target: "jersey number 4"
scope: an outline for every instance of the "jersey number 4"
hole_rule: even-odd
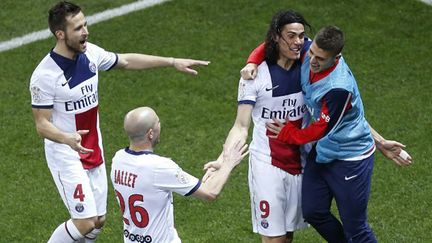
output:
[[[143,195],[137,194],[132,194],[128,199],[128,206],[130,213],[130,218],[135,226],[141,228],[143,228],[147,226],[149,222],[149,217],[148,213],[146,209],[140,206],[135,206],[136,201],[137,202],[143,202],[144,200]],[[125,202],[123,197],[119,191],[115,190],[116,195],[119,201],[121,211],[122,211],[123,216],[124,216],[125,208]],[[125,217],[123,217],[123,220],[126,225],[130,225],[130,220]]]
[[[77,184],[77,185],[74,192],[73,197],[74,195],[74,199],[79,199],[81,203],[82,201],[83,203],[85,196],[84,192],[83,194],[82,184]]]

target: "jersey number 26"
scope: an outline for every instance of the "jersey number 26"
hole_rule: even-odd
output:
[[[130,213],[130,218],[135,226],[141,228],[143,228],[147,226],[149,222],[149,217],[148,213],[146,209],[140,206],[135,206],[136,201],[137,202],[143,202],[144,200],[143,195],[137,194],[132,194],[128,199],[128,206]],[[115,190],[116,195],[119,201],[121,211],[122,211],[123,216],[123,220],[126,225],[130,225],[130,223],[129,219],[125,217],[124,213],[125,211],[125,202],[123,197],[119,191]]]

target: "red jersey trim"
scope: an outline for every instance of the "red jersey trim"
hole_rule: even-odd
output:
[[[337,59],[336,62],[332,66],[325,70],[318,73],[314,73],[310,70],[309,76],[310,82],[310,83],[314,83],[320,80],[321,80],[326,77],[335,69],[339,62],[339,59]]]

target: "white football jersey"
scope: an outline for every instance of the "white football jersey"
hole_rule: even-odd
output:
[[[251,156],[256,160],[271,164],[292,174],[300,174],[302,168],[300,146],[287,144],[278,141],[267,137],[270,132],[266,129],[266,123],[271,123],[274,118],[285,124],[285,118],[293,123],[298,127],[302,127],[303,118],[307,113],[307,109],[305,105],[300,83],[300,62],[296,61],[288,71],[275,64],[269,65],[265,62],[261,63],[258,67],[257,77],[253,81],[240,79],[238,93],[238,105],[247,104],[253,105],[252,118],[254,126],[253,131],[252,141],[250,145]]]
[[[124,230],[124,242],[164,242],[168,243],[181,242],[174,225],[173,202],[173,197],[172,192],[178,193],[184,196],[190,195],[198,189],[201,184],[200,180],[183,171],[175,162],[168,158],[162,157],[147,151],[136,152],[127,148],[118,151],[113,158],[110,177],[112,181],[120,208],[123,214]]]
[[[117,55],[107,51],[91,43],[87,43],[87,49],[85,53],[80,53],[75,60],[66,58],[52,51],[44,57],[32,74],[30,82],[30,89],[33,108],[46,109],[52,109],[52,123],[60,130],[66,132],[74,132],[78,130],[89,130],[89,134],[82,136],[81,144],[87,148],[93,149],[94,153],[84,154],[79,154],[67,145],[58,143],[45,139],[45,146],[51,148],[58,153],[57,158],[66,157],[76,157],[81,160],[85,169],[93,168],[103,163],[103,158],[102,139],[99,127],[98,102],[98,70],[108,70],[117,64]],[[51,167],[55,167],[54,163]]]

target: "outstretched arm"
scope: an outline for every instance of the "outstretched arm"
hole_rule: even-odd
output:
[[[122,68],[132,70],[140,70],[159,67],[174,67],[178,70],[187,73],[195,75],[199,73],[190,67],[200,65],[207,65],[211,62],[207,61],[168,57],[163,57],[143,54],[131,53],[126,54],[118,54],[118,62],[115,68]]]
[[[211,201],[216,199],[222,190],[224,186],[228,179],[231,172],[241,161],[249,152],[247,150],[247,146],[244,142],[240,140],[229,146],[226,143],[224,146],[221,162],[221,167],[217,171],[213,172],[211,176],[204,181],[198,189],[192,195],[198,198],[205,200]]]
[[[371,132],[376,144],[377,149],[387,158],[391,160],[396,164],[400,166],[408,166],[412,164],[412,160],[411,156],[403,149],[406,146],[396,141],[391,140],[387,140],[384,138],[376,131],[370,126]]]
[[[236,141],[240,141],[245,142],[247,138],[248,134],[249,126],[250,128],[251,115],[253,107],[252,105],[243,104],[238,106],[236,119],[233,126],[229,132],[225,141],[225,145],[232,146]],[[204,165],[204,170],[206,170],[206,173],[203,178],[203,181],[206,181],[207,179],[213,172],[221,167],[223,152],[222,152],[216,161],[209,162]]]

